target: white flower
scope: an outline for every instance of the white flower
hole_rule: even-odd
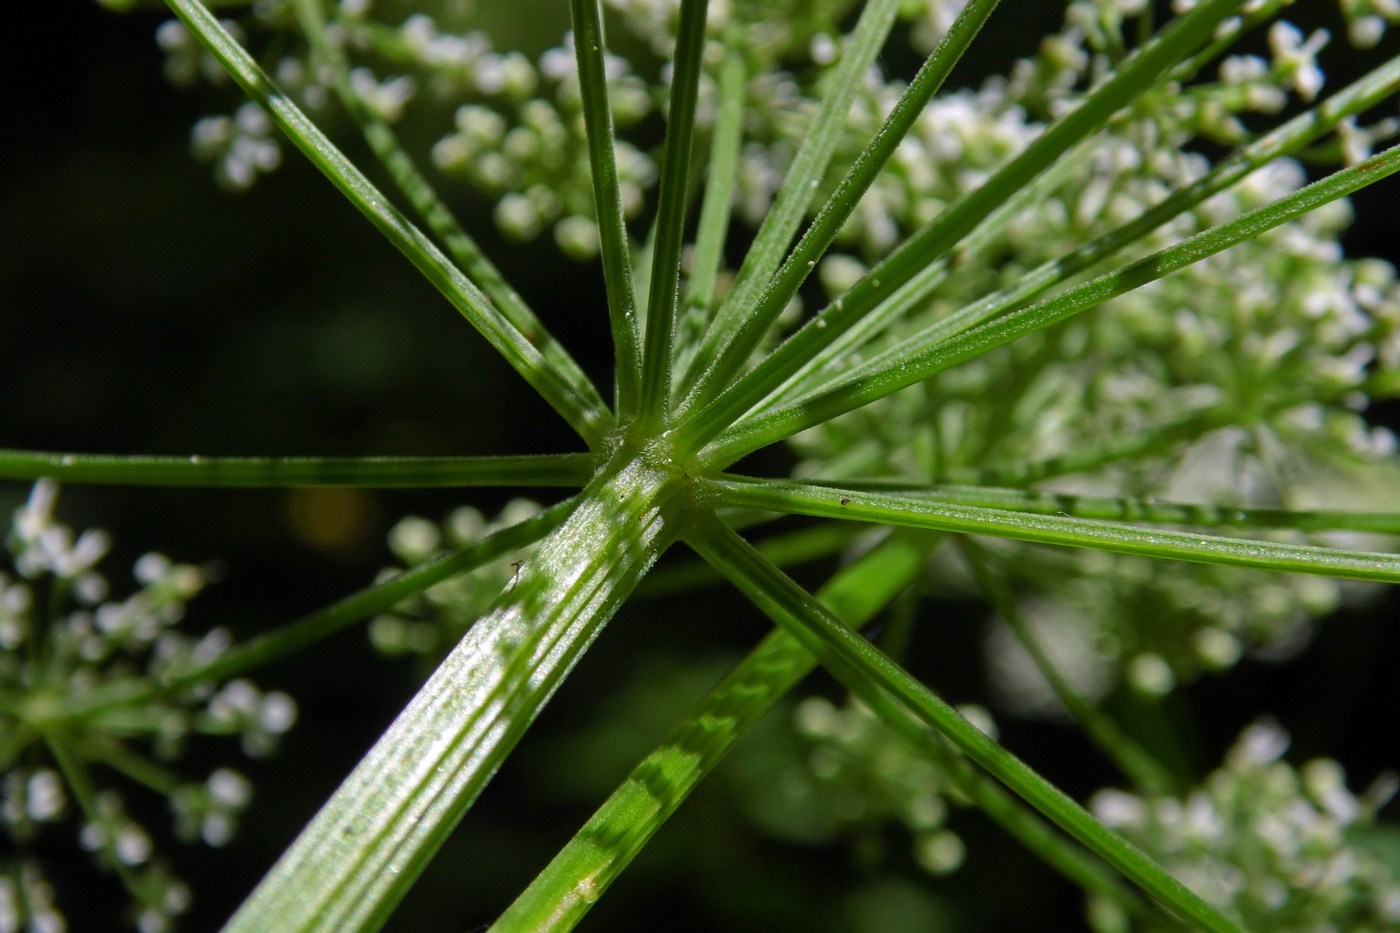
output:
[[[1286,82],[1290,84],[1304,101],[1312,101],[1320,90],[1324,82],[1324,75],[1315,60],[1316,55],[1328,42],[1328,34],[1323,30],[1317,30],[1304,41],[1302,31],[1287,21],[1277,21],[1271,26],[1268,36],[1274,68]]]

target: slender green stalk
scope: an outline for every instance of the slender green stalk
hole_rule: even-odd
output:
[[[892,393],[1026,335],[1059,322],[1294,219],[1370,185],[1400,170],[1400,145],[1358,164],[1338,171],[1302,189],[1051,298],[1011,312],[954,337],[927,345],[916,340],[894,349],[855,369],[835,386],[813,397],[801,398],[734,426],[706,450],[707,462],[727,464],[752,451]]]
[[[699,356],[712,362],[698,377],[687,408],[705,404],[733,381],[782,310],[786,307],[928,104],[1001,0],[973,0],[967,4],[901,96],[896,105],[783,264],[774,272],[778,250],[785,246],[813,194],[800,189],[816,187],[844,127],[843,118],[861,78],[889,32],[895,4],[869,3],[833,78],[812,132],[808,136],[739,274],[739,281],[719,312]],[[771,228],[774,248],[763,241],[764,233]],[[786,204],[782,198],[790,191],[796,193]],[[802,161],[810,149],[810,161]]]
[[[306,486],[346,486],[383,488],[500,486],[582,487],[592,474],[593,460],[588,453],[508,457],[348,457],[344,458],[270,457],[139,456],[66,453],[0,449],[0,479],[33,479],[48,477],[65,482],[112,485],[206,487],[284,488]]]
[[[969,567],[978,586],[1029,656],[1062,705],[1078,722],[1085,733],[1139,788],[1156,795],[1168,795],[1176,790],[1170,774],[1148,751],[1104,712],[1082,697],[1060,672],[1023,619],[1019,608],[1004,579],[993,573],[984,550],[966,536],[957,538],[957,544]]]
[[[957,334],[993,318],[1058,285],[1116,253],[1272,161],[1299,152],[1344,122],[1392,96],[1400,85],[1400,57],[1396,57],[1300,115],[1221,160],[1203,176],[1178,189],[1124,225],[1022,275],[1009,287],[988,295],[927,326],[913,338],[918,344],[929,344]],[[898,319],[908,310],[924,306],[943,279],[944,264],[938,263],[913,278],[908,285],[869,313],[865,319],[825,349],[766,401],[771,405],[780,400],[791,401],[800,386],[803,397],[816,394],[836,380],[851,375],[849,367],[840,367],[823,378],[805,378],[820,368],[846,356],[884,325]],[[975,247],[969,261],[975,261]]]
[[[471,238],[399,142],[392,128],[365,105],[350,83],[348,62],[339,47],[327,39],[321,0],[296,0],[296,11],[303,31],[319,57],[330,66],[335,92],[374,153],[408,201],[470,279],[482,289],[509,322],[538,347],[545,359],[592,407],[602,410],[605,406],[595,386],[564,347],[550,333],[540,319]]]
[[[269,117],[309,160],[383,233],[544,399],[578,432],[591,448],[598,446],[613,423],[609,411],[580,394],[576,387],[550,364],[528,335],[512,324],[492,302],[348,160],[307,116],[276,85],[199,0],[166,0],[167,5],[201,44],[221,64],[245,93],[268,113]]]
[[[1027,184],[1082,139],[1103,126],[1115,113],[1151,87],[1173,64],[1208,40],[1216,25],[1240,6],[1242,0],[1205,0],[1128,59],[1115,74],[1053,125],[988,181],[944,211],[863,276],[852,289],[792,335],[752,371],[726,390],[714,402],[696,411],[676,429],[677,448],[685,454],[696,451],[795,374],[810,359],[929,264],[951,249],[1002,203]]]
[[[675,484],[637,460],[626,460],[603,471],[588,488],[570,517],[544,540],[488,614],[478,621],[268,874],[230,922],[228,931],[354,931],[378,929],[557,687],[668,542],[679,505]]]
[[[679,388],[673,381],[688,371],[710,321],[716,281],[723,262],[743,137],[743,122],[749,73],[742,36],[743,21],[737,20],[730,24],[725,43],[725,52],[719,68],[716,113],[706,174],[706,181],[684,301],[677,327],[672,393]]]
[[[7,725],[6,729],[0,732],[0,768],[7,769],[12,766],[17,756],[26,748],[41,737],[37,731],[18,716],[18,702],[9,696],[0,696],[0,709],[10,716],[13,721]]]
[[[1159,500],[1152,497],[1108,497],[975,486],[948,486],[918,487],[886,481],[867,483],[837,481],[831,484],[813,483],[882,492],[924,502],[974,506],[1030,513],[1123,521],[1220,527],[1288,529],[1310,532],[1340,531],[1400,535],[1400,512],[1387,513],[1334,510],[1295,510],[1272,508],[1243,508],[1201,503],[1182,503]]]
[[[815,653],[824,667],[855,692],[864,692],[870,683],[888,694],[909,712],[934,729],[1002,783],[1164,905],[1201,928],[1222,933],[1243,933],[1240,927],[1179,882],[1137,848],[1097,821],[1083,808],[976,727],[863,638],[846,627],[823,606],[749,547],[740,537],[717,521],[708,521],[687,534],[687,542],[718,568],[768,616]]]
[[[1383,582],[1400,582],[1400,555],[1340,549],[1138,527],[1122,523],[923,501],[912,497],[817,486],[766,479],[724,478],[704,481],[705,488],[726,504],[826,517],[969,534],[980,534],[1038,543],[1079,547],[1152,557]]]
[[[673,355],[673,339],[679,295],[680,266],[685,234],[685,218],[694,142],[694,125],[705,43],[708,0],[681,0],[659,193],[642,360],[642,375],[639,419],[650,428],[664,423],[669,413]]]
[[[616,363],[617,411],[624,420],[637,412],[641,374],[640,326],[633,286],[629,241],[624,218],[614,147],[614,124],[607,91],[604,36],[600,0],[571,0],[571,13],[583,111],[600,239],[599,243]]]
[[[722,760],[741,736],[814,668],[816,659],[797,641],[784,632],[773,632],[694,707],[656,750],[646,757],[492,927],[493,933],[539,933],[572,929],[601,895],[701,781]],[[849,623],[860,627],[914,579],[922,560],[923,549],[908,540],[892,539],[838,574],[822,589],[821,598]]]

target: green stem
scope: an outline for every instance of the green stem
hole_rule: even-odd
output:
[[[1037,543],[1077,547],[1152,557],[1382,582],[1400,582],[1400,555],[1281,543],[1139,527],[1120,523],[924,501],[908,497],[779,481],[729,477],[705,481],[703,488],[726,504],[819,516],[968,534],[981,534]]]
[[[582,104],[591,171],[605,285],[615,355],[618,413],[624,421],[637,413],[641,375],[640,325],[633,285],[629,243],[622,206],[614,146],[614,124],[607,91],[604,38],[600,0],[572,0],[570,5]]]
[[[643,351],[639,419],[650,429],[662,424],[669,414],[673,353],[673,337],[679,293],[680,262],[685,235],[685,217],[694,141],[694,125],[705,43],[708,0],[681,0],[659,192]]]
[[[678,483],[635,460],[624,460],[600,472],[568,519],[544,540],[489,613],[477,622],[288,850],[230,922],[228,931],[356,931],[379,928],[561,682],[668,542],[680,505]]]
[[[1055,829],[962,757],[939,736],[862,675],[851,682],[861,685],[852,693],[906,742],[919,749],[951,779],[955,787],[969,798],[973,804],[1046,864],[1085,891],[1105,897],[1134,914],[1160,920],[1163,910],[1153,910],[1100,862],[1067,842]]]
[[[33,479],[48,477],[64,482],[121,485],[205,487],[282,488],[308,486],[345,486],[382,488],[500,486],[582,487],[592,473],[593,461],[589,454],[570,454],[506,457],[236,457],[105,455],[0,449],[0,479]]]
[[[199,0],[165,0],[167,5],[252,100],[264,109],[274,123],[332,183],[392,243],[487,340],[524,379],[580,434],[591,449],[597,447],[613,424],[610,412],[581,394],[578,389],[548,361],[528,335],[511,323],[481,290],[444,256],[438,248],[402,214],[277,86]]]
[[[106,736],[93,736],[83,744],[82,755],[89,760],[102,763],[124,775],[131,780],[163,796],[169,797],[185,782],[175,773],[133,752],[118,741]]]
[[[781,567],[793,566],[836,556],[851,546],[858,532],[853,530],[849,523],[824,523],[785,534],[764,538],[756,546],[766,559]],[[719,582],[721,578],[705,562],[695,561],[685,564],[659,568],[648,575],[636,591],[637,598],[651,599],[699,589],[703,586]]]
[[[870,683],[888,694],[909,712],[934,729],[1012,791],[1170,909],[1201,928],[1222,933],[1242,933],[1241,928],[1191,891],[1130,843],[1107,828],[1065,794],[962,717],[959,713],[856,633],[845,626],[822,605],[751,549],[738,535],[714,520],[699,525],[687,538],[688,543],[718,568],[770,618],[816,654],[823,666],[853,691],[864,692]]]
[[[46,744],[79,805],[84,817],[89,824],[102,826],[103,821],[99,810],[97,789],[84,763],[72,753],[62,739],[54,736],[46,736]],[[104,845],[102,850],[108,864],[117,875],[130,895],[141,904],[148,903],[149,897],[136,873],[119,855],[112,840],[104,833]]]
[[[850,368],[845,362],[851,354],[903,318],[924,308],[956,267],[994,264],[1007,227],[1028,210],[1035,210],[1055,193],[1079,167],[1081,155],[1091,149],[1092,137],[1074,147],[1052,166],[1018,190],[988,215],[959,245],[955,251],[931,262],[832,341],[818,350],[779,387],[764,400],[763,408],[788,398],[813,378],[821,380],[820,371],[826,368]]]
[[[1160,524],[1178,524],[1213,527],[1288,529],[1310,532],[1339,531],[1400,535],[1400,512],[1381,513],[1334,510],[1295,510],[1271,508],[1244,508],[1201,503],[1177,503],[1149,497],[1109,497],[974,486],[945,486],[919,487],[895,482],[809,481],[816,485],[872,490],[922,502],[972,506],[1026,513]]]
[[[742,35],[743,22],[731,22],[726,38],[726,50],[719,70],[715,121],[706,173],[706,181],[685,298],[678,324],[673,378],[688,372],[710,320],[717,277],[723,262],[743,137],[743,121],[749,75]]]

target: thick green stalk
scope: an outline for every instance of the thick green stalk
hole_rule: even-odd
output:
[[[809,485],[791,482],[728,477],[705,481],[704,487],[726,504],[817,516],[950,532],[988,535],[1038,543],[1080,547],[1144,556],[1391,583],[1400,582],[1400,555],[1301,545],[1140,527],[1123,523],[924,501],[913,497]]]
[[[492,927],[493,933],[554,933],[572,929],[707,774],[720,763],[740,737],[816,666],[814,657],[789,635],[776,631],[720,682],[691,711],[654,752],[648,755]],[[893,539],[837,575],[823,589],[820,597],[849,623],[859,627],[915,578],[922,559],[923,549],[908,540]]]
[[[343,458],[281,457],[136,456],[68,453],[0,449],[0,479],[34,479],[46,477],[64,482],[119,485],[205,487],[284,488],[306,486],[346,486],[382,488],[504,486],[582,487],[592,474],[593,458],[587,454],[571,454],[507,457],[347,457]]]
[[[890,27],[894,4],[883,10],[875,1],[867,5],[850,45],[832,77],[832,84],[794,165],[739,274],[739,280],[721,308],[698,356],[711,362],[697,378],[686,408],[705,404],[732,382],[784,308],[788,305],[874,181],[1001,0],[973,0],[966,5],[792,251],[775,273],[777,251],[785,246],[813,194],[819,179],[844,128],[844,118],[858,85]],[[771,244],[762,239],[770,229]],[[790,191],[797,195],[784,201]]]
[[[685,237],[685,218],[694,143],[694,126],[705,43],[708,0],[681,0],[677,39],[660,182],[642,358],[642,375],[639,419],[652,429],[663,424],[669,415],[673,354],[673,338],[679,294],[680,266]]]
[[[611,413],[594,401],[584,397],[565,375],[557,371],[525,332],[520,331],[422,232],[415,227],[275,84],[199,0],[166,0],[167,5],[201,44],[222,65],[242,90],[267,112],[272,121],[366,218],[391,242],[584,439],[592,449],[598,446],[612,425]]]
[[[1130,843],[1098,822],[1087,811],[967,720],[862,637],[849,629],[817,601],[749,547],[740,537],[717,521],[708,521],[687,534],[687,542],[718,568],[770,618],[816,654],[824,667],[858,695],[875,686],[935,730],[998,780],[1164,905],[1201,928],[1219,933],[1243,933],[1240,927],[1191,891]]]
[[[792,335],[752,371],[726,390],[711,404],[698,408],[676,429],[678,449],[683,453],[695,452],[799,371],[809,360],[936,259],[948,252],[999,206],[1089,134],[1101,128],[1116,112],[1153,86],[1170,67],[1206,41],[1217,24],[1241,5],[1242,0],[1206,0],[1125,61],[1119,70],[979,188],[952,205],[864,275],[852,289]]]
[[[617,411],[623,420],[636,414],[641,376],[640,326],[633,286],[629,242],[623,211],[614,147],[614,124],[607,92],[604,38],[600,0],[571,0],[571,13],[583,111],[605,283],[616,364]]]
[[[378,929],[566,675],[667,544],[681,500],[678,482],[634,459],[611,466],[590,484],[572,515],[540,544],[488,614],[478,621],[264,879],[228,925],[229,931],[357,931]]]
[[[1181,242],[1048,299],[1011,312],[951,338],[925,345],[917,339],[893,349],[849,373],[835,386],[815,396],[801,398],[735,425],[706,449],[705,460],[725,465],[748,453],[885,396],[1026,335],[1062,321],[1287,222],[1400,171],[1400,146],[1396,146],[1363,162],[1337,172],[1302,189],[1186,239]]]

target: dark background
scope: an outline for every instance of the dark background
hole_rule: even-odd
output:
[[[32,3],[0,33],[0,446],[35,449],[217,455],[486,454],[577,450],[570,431],[407,264],[288,146],[285,166],[241,196],[221,192],[188,153],[189,126],[200,116],[233,108],[233,90],[170,88],[151,35],[163,14],[113,15],[84,0]],[[569,753],[568,737],[607,714],[610,696],[627,680],[687,685],[688,658],[734,658],[766,630],[755,612],[720,591],[660,610],[628,609],[609,629],[392,922],[391,929],[467,930],[488,922],[580,823],[624,771],[595,776]],[[196,600],[192,627],[223,625],[251,636],[362,587],[387,560],[385,532],[407,512],[438,518],[464,501],[494,511],[503,493],[207,491],[71,487],[59,501],[65,523],[113,530],[117,547],[104,566],[118,596],[128,591],[130,560],[152,548],[189,562],[219,561],[225,580]],[[412,665],[378,659],[358,629],[255,675],[259,684],[293,692],[303,717],[278,756],[246,766],[259,793],[242,831],[226,850],[164,846],[198,895],[188,929],[209,929],[226,917],[403,704],[417,683]],[[850,877],[849,851],[836,846],[785,847],[725,826],[723,791],[702,791],[590,917],[590,928],[792,929],[798,916],[822,929],[844,927],[820,902]],[[1292,729],[1299,758],[1326,753],[1350,765],[1354,787],[1400,762],[1393,731],[1381,731],[1400,698],[1394,595],[1370,612],[1347,611],[1321,627],[1316,647],[1296,663],[1268,667],[1246,662],[1228,678],[1204,680],[1185,694],[1179,711],[1201,731],[1204,771],[1248,721],[1272,711]],[[1079,926],[1079,898],[974,815],[953,818],[971,853],[964,870],[939,886],[955,929],[1023,930],[1025,916],[1045,917],[1040,928]],[[454,191],[467,225],[601,386],[610,382],[601,278],[596,269],[498,239],[483,202]],[[945,606],[937,633],[923,632],[912,664],[951,701],[977,700],[982,690],[976,606]],[[1002,723],[1009,746],[1078,796],[1115,779],[1074,733],[1059,727]],[[116,885],[69,858],[49,869],[74,930],[110,928],[112,902],[95,893]],[[1394,178],[1359,198],[1350,252],[1395,257],[1392,219],[1400,185]],[[999,31],[982,67],[999,67],[1060,15],[1054,4],[1021,4],[1020,14],[1037,22]],[[670,720],[661,700],[620,739],[619,768],[655,742]],[[562,3],[515,38],[544,46],[562,30]],[[228,742],[195,746],[191,777],[231,762]],[[0,516],[22,502],[27,485],[0,483]],[[1340,86],[1351,64],[1334,48],[1328,87]],[[705,684],[701,679],[672,698],[681,707]],[[149,803],[149,827],[164,826],[158,802]]]

